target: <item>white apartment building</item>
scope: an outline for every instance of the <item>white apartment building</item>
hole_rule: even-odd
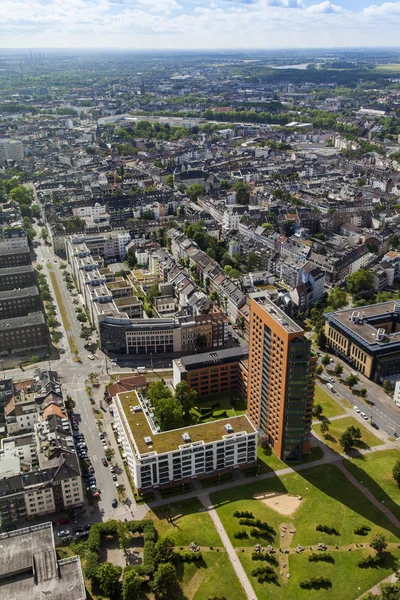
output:
[[[239,416],[161,433],[159,433],[149,416],[150,408],[145,400],[134,391],[118,394],[113,400],[115,423],[135,486],[139,492],[161,487],[179,485],[186,482],[256,465],[257,443],[257,431],[246,415]]]
[[[24,150],[22,141],[14,139],[0,139],[0,165],[8,160],[22,161],[24,158]]]

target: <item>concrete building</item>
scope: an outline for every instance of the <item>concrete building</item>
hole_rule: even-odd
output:
[[[0,164],[4,163],[9,160],[13,160],[19,162],[24,159],[24,150],[22,141],[14,139],[9,139],[5,138],[0,140]]]
[[[173,383],[174,387],[182,381],[186,381],[191,389],[195,389],[199,397],[214,394],[228,392],[236,392],[245,398],[247,390],[245,384],[247,377],[247,365],[245,362],[248,357],[248,349],[239,347],[230,349],[209,352],[180,358],[173,360]]]
[[[41,302],[39,292],[36,286],[25,287],[27,288],[2,291],[0,293],[0,320],[10,318],[26,315],[31,312],[35,312],[41,310]]]
[[[400,301],[391,301],[372,305],[364,306],[358,309],[346,309],[324,314],[326,322],[325,329],[328,346],[355,369],[359,371],[369,378],[378,383],[382,383],[384,379],[400,373]]]
[[[0,269],[0,291],[11,290],[19,288],[24,288],[35,285],[37,283],[36,278],[36,273],[31,264],[27,265],[5,268]]]
[[[148,405],[136,391],[117,394],[113,400],[114,415],[118,434],[122,441],[122,446],[135,486],[139,493],[147,490],[180,485],[186,482],[256,465],[257,441],[257,431],[246,415],[229,418],[165,432],[159,433],[149,415]]]
[[[313,402],[315,381],[315,369],[317,358],[311,351],[311,344],[304,336],[304,331],[280,309],[276,306],[264,292],[258,292],[250,295],[250,330],[248,388],[248,413],[262,435],[267,437],[268,441],[278,457],[284,460],[301,460],[302,456],[309,452]]]
[[[28,239],[26,230],[22,223],[23,222],[18,221],[5,226],[0,232],[0,252],[3,250],[13,250],[28,249]]]
[[[21,317],[8,318],[0,321],[0,354],[9,354],[14,352],[31,350],[48,346],[48,333],[44,317],[41,312],[34,312]]]
[[[2,549],[0,560],[0,592],[3,598],[19,600],[41,600],[49,596],[54,600],[86,600],[86,593],[79,556],[69,557],[61,560],[57,560],[52,523],[48,522],[17,530],[10,533],[0,534],[0,542]]]
[[[0,269],[14,267],[25,266],[31,264],[31,260],[30,251],[28,247],[24,248],[8,249],[4,248],[0,250]]]

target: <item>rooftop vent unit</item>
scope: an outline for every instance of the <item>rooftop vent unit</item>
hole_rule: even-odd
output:
[[[228,434],[229,433],[233,433],[234,431],[234,430],[231,424],[227,423],[224,427]]]
[[[145,436],[144,438],[144,442],[149,445],[152,443],[152,438],[149,436]]]
[[[360,322],[361,321],[360,317],[360,313],[357,311],[353,311],[351,315],[350,319],[353,324],[356,324]]]
[[[182,438],[184,442],[190,442],[191,440],[189,433],[186,432],[182,434]]]
[[[385,329],[381,328],[379,328],[376,335],[376,340],[379,341],[383,341],[385,336]]]
[[[142,410],[142,409],[140,405],[135,405],[137,406],[131,407],[131,409],[133,408],[133,410],[135,413],[143,411]]]

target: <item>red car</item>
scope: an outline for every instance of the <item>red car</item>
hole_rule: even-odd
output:
[[[59,519],[56,523],[56,525],[63,525],[68,523],[69,521],[69,519],[65,517],[63,517]]]

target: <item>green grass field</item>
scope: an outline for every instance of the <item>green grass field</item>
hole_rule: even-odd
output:
[[[344,462],[346,467],[358,481],[362,481],[363,483],[379,501],[384,503],[399,520],[400,518],[400,490],[392,476],[392,470],[396,461],[400,459],[400,450],[394,449],[374,453]]]
[[[384,566],[375,568],[362,569],[356,565],[362,557],[370,553],[366,550],[354,550],[350,552],[337,552],[333,553],[335,564],[322,562],[315,563],[309,562],[306,554],[292,554],[287,557],[290,575],[290,579],[279,577],[277,584],[269,583],[260,584],[255,577],[251,576],[251,571],[261,563],[252,561],[250,553],[239,553],[239,557],[249,577],[257,596],[257,600],[311,600],[355,600],[361,593],[366,591],[386,577],[393,571],[394,561],[394,556],[399,556],[400,552],[396,550],[386,556]],[[299,583],[303,580],[319,576],[329,577],[332,583],[332,588],[307,590],[300,588]]]
[[[226,392],[225,393],[215,394],[208,396],[203,396],[198,398],[195,403],[195,407],[191,410],[191,414],[194,419],[194,423],[198,423],[198,419],[202,422],[209,422],[221,418],[227,418],[244,414],[247,407],[246,400],[241,397],[237,392]],[[201,418],[201,413],[197,409],[210,407],[212,405],[217,403],[220,405],[214,409],[217,413],[220,411],[225,411],[226,415],[220,416],[222,415],[211,416],[205,419]]]
[[[265,482],[261,481],[210,495],[234,547],[251,547],[257,542],[270,543],[278,548],[280,543],[280,533],[279,528],[282,523],[292,523],[296,530],[290,546],[294,547],[299,543],[305,545],[313,545],[319,542],[341,545],[368,541],[376,532],[383,532],[389,541],[398,541],[399,532],[374,505],[370,503],[358,489],[353,486],[341,472],[334,465],[324,465],[294,474],[273,478]],[[250,535],[248,539],[238,540],[233,537],[236,532],[244,528],[233,514],[235,510],[252,512],[255,518],[265,521],[275,529],[276,533],[272,541],[267,536],[256,539]],[[253,498],[254,494],[263,492],[287,493],[294,496],[302,496],[303,500],[297,511],[292,516],[285,516],[267,506],[260,501]],[[318,523],[339,529],[340,536],[333,536],[315,530]],[[371,527],[370,535],[363,538],[354,534],[354,529],[364,524]],[[249,532],[251,528],[245,528]]]
[[[362,433],[362,437],[361,441],[357,447],[359,449],[364,449],[375,446],[381,445],[383,442],[361,424],[355,419],[351,417],[346,417],[332,421],[329,425],[329,431],[326,437],[322,436],[320,430],[321,424],[313,424],[313,430],[323,439],[325,444],[338,453],[342,453],[342,449],[339,443],[339,439],[346,429],[350,426],[354,426],[359,427]]]
[[[333,398],[317,385],[315,387],[314,404],[320,404],[323,408],[323,412],[322,417],[328,418],[339,415],[345,413],[345,411]]]
[[[205,512],[201,504],[197,499],[181,502],[174,502],[174,498],[171,498],[172,518],[173,524],[169,523],[166,518],[166,507],[157,508],[149,513],[149,518],[152,518],[158,531],[161,536],[169,536],[174,542],[176,546],[186,546],[193,541],[202,546],[208,546],[222,547],[222,543],[209,515]]]
[[[379,71],[385,71],[385,72],[389,71],[395,73],[399,73],[400,71],[400,64],[396,63],[390,63],[388,64],[380,64],[376,65],[376,70]]]
[[[178,566],[178,574],[181,578],[184,593],[186,598],[196,600],[208,600],[210,596],[224,597],[228,600],[244,600],[245,596],[243,592],[239,581],[229,560],[228,555],[224,552],[202,551],[203,560],[196,564],[192,563]]]

